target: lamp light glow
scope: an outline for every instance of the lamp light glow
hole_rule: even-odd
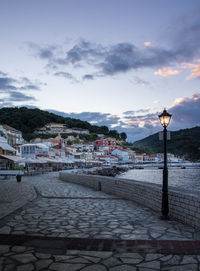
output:
[[[171,118],[172,115],[167,112],[165,108],[162,113],[162,114],[159,115],[159,118],[161,123],[163,127],[167,127],[169,125]]]

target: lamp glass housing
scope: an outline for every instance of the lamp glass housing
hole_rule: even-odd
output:
[[[172,115],[167,112],[166,109],[164,109],[162,114],[159,115],[159,118],[161,123],[163,127],[167,127],[169,125],[171,118]]]

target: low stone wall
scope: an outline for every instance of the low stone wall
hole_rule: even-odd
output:
[[[153,184],[131,180],[109,177],[105,177],[93,175],[84,175],[72,174],[65,172],[60,172],[60,179],[64,181],[79,184],[90,187],[96,190],[100,190],[106,193],[116,195],[122,198],[126,199],[131,200],[149,208],[157,212],[161,212],[161,207],[162,189],[161,185]],[[174,218],[184,223],[192,226],[196,228],[200,228],[200,199],[197,195],[189,194],[181,190],[174,188],[170,187],[168,192],[169,200],[169,215]]]

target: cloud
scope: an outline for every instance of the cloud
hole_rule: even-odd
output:
[[[109,113],[91,112],[72,113],[67,113],[49,109],[47,109],[47,111],[52,113],[60,115],[64,117],[69,117],[79,119],[81,120],[90,122],[92,124],[96,125],[101,126],[105,125],[111,127],[119,124],[120,118],[119,116],[113,115]]]
[[[200,59],[197,59],[196,61],[192,63],[188,62],[185,62],[181,63],[182,68],[186,69],[190,69],[190,74],[186,79],[188,80],[194,78],[200,78]]]
[[[34,55],[42,59],[52,59],[54,57],[54,53],[57,47],[54,45],[48,45],[44,47],[41,46],[33,42],[27,42],[26,44],[34,53]]]
[[[82,77],[83,79],[84,80],[94,80],[94,76],[91,74],[86,74]]]
[[[16,102],[27,101],[36,101],[36,99],[34,97],[24,94],[20,92],[14,91],[13,91],[9,93],[9,97],[4,100],[12,102],[14,101]]]
[[[19,79],[12,78],[7,76],[7,74],[1,72],[0,75],[0,92],[6,92],[12,90],[39,90],[39,83],[36,84],[36,83],[31,82],[28,78],[24,77],[23,77]]]
[[[145,43],[144,41],[144,45],[147,47],[151,45],[151,42],[150,41],[146,41]]]
[[[69,79],[74,79],[72,75],[72,74],[65,72],[57,72],[53,74],[56,76],[63,77]]]
[[[74,64],[82,61],[86,61],[88,64],[92,64],[93,61],[97,62],[98,59],[102,59],[104,56],[106,49],[106,48],[99,44],[92,43],[88,41],[81,39],[77,44],[72,47],[72,49],[68,50],[66,59],[67,63],[69,63]]]
[[[45,69],[58,70],[62,72],[66,72],[65,69],[69,67],[73,70],[79,68],[79,71],[83,72],[82,79],[93,79],[99,76],[113,76],[118,74],[136,70],[149,68],[158,70],[156,73],[157,75],[166,76],[178,74],[182,71],[164,68],[162,67],[171,67],[174,65],[179,65],[183,62],[191,62],[199,56],[200,50],[200,31],[199,16],[192,14],[182,20],[177,22],[175,28],[174,25],[170,28],[170,32],[166,32],[163,34],[167,40],[166,46],[161,46],[162,43],[152,45],[150,41],[144,42],[145,47],[138,47],[134,44],[129,42],[123,42],[109,45],[105,45],[98,43],[94,43],[83,39],[63,45],[54,45],[50,44],[44,46],[29,42],[28,45],[35,56],[46,62]],[[191,78],[199,76],[199,67],[195,67]],[[85,68],[89,68],[93,69],[89,77],[85,73]],[[143,83],[138,80],[138,83]]]
[[[139,113],[143,113],[147,114],[148,113],[155,108],[150,107],[148,108],[136,110],[128,111],[123,112],[123,113],[125,116],[130,115],[128,116],[132,115],[130,116],[134,115],[137,115]]]
[[[200,126],[200,117],[199,119],[200,113],[200,93],[194,93],[191,98],[187,97],[176,99],[174,103],[169,109],[172,114],[173,128],[174,126],[182,128]]]
[[[163,69],[158,69],[158,71],[157,71],[153,74],[158,75],[164,77],[175,75],[179,74],[182,72],[178,70],[174,70],[167,68],[161,68]]]
[[[7,76],[7,74],[1,71],[0,72],[0,76]]]
[[[59,71],[61,72],[56,72],[55,71],[54,76],[61,77],[62,77],[69,80],[73,83],[77,83],[80,81],[76,79],[71,73],[65,72]]]
[[[14,79],[7,77],[0,77],[0,91],[2,92],[11,90],[15,90],[17,89],[14,85],[14,83],[18,82]]]
[[[162,112],[153,112],[154,108],[144,108],[146,109],[132,110],[123,112],[122,116],[115,115],[108,113],[92,112],[70,113],[61,112],[53,110],[47,110],[47,111],[66,117],[76,118],[81,120],[90,122],[92,124],[100,126],[106,125],[111,129],[115,129],[119,132],[126,132],[128,136],[128,141],[133,142],[148,136],[152,134],[162,130],[162,127],[159,120],[158,115]],[[172,118],[168,130],[176,130],[194,127],[195,126],[200,126],[200,93],[197,92],[192,95],[192,97],[183,97],[177,98],[171,106],[167,110],[172,114]]]
[[[34,83],[29,79],[26,77],[16,78],[10,77],[7,73],[1,72],[0,73],[0,94],[1,96],[0,101],[0,105],[1,107],[8,106],[13,106],[15,102],[20,102],[25,101],[29,102],[30,101],[36,101],[36,99],[32,96],[23,93],[22,91],[34,90],[40,90],[39,85],[42,83]]]
[[[149,86],[151,84],[149,82],[137,76],[134,76],[133,79],[135,83],[141,85],[145,86]]]

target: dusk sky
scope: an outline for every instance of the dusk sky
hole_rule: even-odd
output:
[[[194,0],[28,0],[0,0],[0,107],[23,106],[30,106],[37,107],[43,110],[53,110],[65,113],[64,115],[82,119],[97,125],[106,125],[110,128],[127,133],[129,141],[134,141],[145,137],[162,129],[157,115],[165,108],[173,115],[169,130],[200,126],[200,0]]]

